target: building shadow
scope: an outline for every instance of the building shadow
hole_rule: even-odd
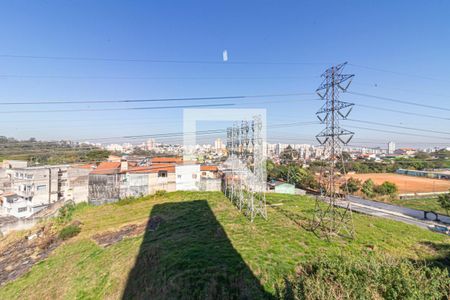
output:
[[[273,299],[272,295],[265,292],[259,281],[248,267],[240,255],[233,247],[224,230],[215,217],[206,200],[160,204],[154,206],[147,224],[140,250],[134,266],[129,275],[122,299]]]

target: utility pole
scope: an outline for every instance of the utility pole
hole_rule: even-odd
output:
[[[353,238],[354,232],[351,208],[351,203],[347,200],[348,192],[344,160],[342,154],[342,149],[344,145],[348,144],[353,137],[354,133],[345,129],[340,126],[339,121],[348,117],[354,105],[353,103],[346,102],[338,100],[340,92],[345,92],[349,86],[354,75],[352,74],[341,74],[347,62],[332,67],[326,70],[322,75],[323,80],[316,92],[325,103],[316,113],[317,117],[325,127],[316,137],[317,141],[323,146],[323,154],[324,164],[321,168],[319,181],[320,187],[320,194],[316,199],[315,209],[312,227],[313,231],[319,231],[327,237],[338,235],[343,235]],[[340,188],[342,182],[344,189]]]

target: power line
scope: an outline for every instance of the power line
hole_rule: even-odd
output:
[[[449,138],[445,137],[432,136],[428,135],[424,135],[411,133],[394,131],[380,129],[374,128],[361,127],[355,126],[350,127],[352,128],[361,129],[375,131],[380,132],[393,133],[397,134],[414,136],[421,137],[430,138],[434,138],[442,140],[450,140],[450,136]]]
[[[116,103],[129,103],[152,102],[162,102],[185,101],[194,101],[217,100],[229,100],[257,98],[274,97],[287,97],[303,95],[313,95],[313,93],[298,92],[296,93],[278,93],[270,94],[248,95],[215,96],[199,97],[192,97],[170,98],[137,99],[129,99],[107,100],[82,100],[72,101],[68,100],[58,101],[34,101],[16,102],[18,101],[10,102],[0,102],[0,105],[39,105],[62,104],[77,104]]]
[[[399,110],[392,109],[381,107],[372,106],[363,104],[355,104],[358,106],[372,109],[384,111],[388,111],[403,114],[408,115],[412,115],[429,118],[435,119],[446,120],[450,120],[450,118],[446,117],[442,117],[431,115],[419,113],[412,112]]]
[[[325,62],[288,62],[250,61],[233,61],[211,60],[185,60],[163,59],[130,58],[111,58],[89,57],[63,56],[50,56],[28,55],[22,55],[0,54],[0,58],[30,59],[60,60],[75,61],[89,61],[112,62],[129,62],[152,63],[161,63],[184,64],[206,64],[229,65],[318,65],[329,64]]]
[[[396,71],[384,69],[376,67],[366,66],[358,64],[348,63],[348,65],[359,68],[376,71],[378,72],[389,73],[403,76],[412,77],[430,80],[442,81],[449,82],[448,80],[424,75],[417,74],[413,74],[409,73]]]
[[[383,123],[370,121],[361,120],[351,119],[346,119],[346,121],[350,121],[354,122],[370,124],[383,126],[400,128],[403,129],[413,130],[418,131],[435,133],[442,134],[450,135],[450,132],[439,131],[433,130],[423,129],[411,127],[403,126],[396,125]]]
[[[354,83],[352,84],[356,85],[378,89],[383,89],[394,90],[404,92],[410,92],[416,94],[421,94],[425,95],[441,97],[450,98],[450,96],[445,94],[430,92],[425,91],[421,90],[411,89],[407,89],[395,87],[386,86],[381,84],[375,83],[363,83],[357,82],[359,83]]]
[[[366,97],[393,102],[397,103],[401,103],[411,105],[435,109],[439,110],[450,111],[450,108],[443,107],[430,105],[404,100],[385,97],[373,95],[357,92],[352,92],[350,91],[347,93],[351,94]]]
[[[79,109],[68,109],[46,110],[32,110],[10,111],[0,111],[0,114],[28,113],[43,113],[66,112],[77,112],[100,111],[111,111],[134,110],[148,110],[171,109],[190,108],[213,107],[218,107],[233,106],[236,104],[230,103],[224,103],[220,104],[212,104],[190,105],[166,106],[154,107],[156,106],[148,107],[138,107],[116,108],[101,108],[97,109],[93,108]]]
[[[266,80],[277,79],[284,80],[289,79],[312,78],[316,78],[316,76],[104,76],[70,75],[30,75],[8,74],[0,74],[0,78],[28,79],[85,79],[94,80],[98,79],[117,80],[248,80]]]
[[[110,137],[90,138],[78,139],[76,140],[89,140],[89,141],[117,139],[125,139],[148,138],[154,138],[167,137],[182,136],[185,134],[201,134],[222,133],[226,133],[226,129],[210,129],[212,130],[207,130],[191,132],[177,132],[147,135],[122,136]],[[306,121],[304,122],[297,122],[281,124],[276,124],[266,127],[271,128],[275,128],[295,126],[306,125],[318,124],[318,121]]]

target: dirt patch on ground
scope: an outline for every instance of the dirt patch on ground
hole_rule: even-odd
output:
[[[57,233],[53,229],[53,225],[49,223],[32,232],[23,238],[12,242],[0,248],[0,286],[25,274],[33,265],[47,257],[55,249],[63,242],[58,238]]]
[[[6,216],[0,216],[0,228],[5,225],[17,222],[18,218],[17,218],[13,216],[8,215]]]
[[[366,174],[350,174],[346,176],[361,180],[363,182],[368,179],[372,179],[375,184],[379,185],[386,181],[392,182],[396,184],[399,190],[399,194],[410,193],[433,192],[444,192],[450,190],[450,180],[433,179],[427,178],[410,176],[391,173],[370,173]]]
[[[135,224],[127,225],[122,227],[117,231],[111,231],[101,234],[97,234],[92,237],[96,243],[100,246],[104,247],[108,247],[116,243],[121,241],[125,238],[130,237],[134,237],[142,234],[146,231],[155,231],[163,220],[160,216],[156,216],[152,218],[146,223],[140,224]]]

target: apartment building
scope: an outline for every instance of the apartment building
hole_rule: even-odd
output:
[[[91,170],[90,166],[66,165],[39,166],[29,167],[26,161],[14,161],[4,161],[0,170],[0,201],[2,213],[11,214],[17,217],[27,217],[45,208],[51,204],[60,201],[66,202],[71,201],[76,203],[86,201],[88,197],[88,175]]]

